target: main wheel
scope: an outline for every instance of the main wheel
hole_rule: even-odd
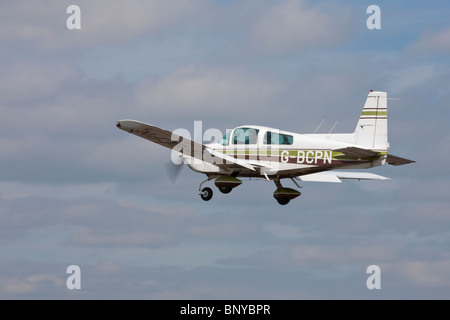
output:
[[[277,202],[281,205],[285,205],[289,203],[290,201],[290,199],[288,198],[277,198]]]
[[[231,192],[232,190],[232,188],[228,186],[224,186],[222,187],[218,187],[218,188],[222,193],[227,194]]]
[[[207,201],[211,199],[213,195],[213,192],[211,188],[207,187],[206,187],[202,189],[201,198],[205,201]]]

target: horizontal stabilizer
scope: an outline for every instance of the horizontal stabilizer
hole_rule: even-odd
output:
[[[341,183],[342,181],[338,178],[336,174],[334,174],[327,172],[320,172],[318,173],[310,174],[299,176],[298,178],[303,181],[307,181],[324,182],[330,182]]]
[[[388,154],[386,160],[387,163],[395,166],[400,165],[402,165],[410,163],[415,163],[415,161],[413,160],[411,160]]]
[[[355,147],[346,147],[348,148],[334,149],[333,151],[342,153],[346,156],[352,158],[367,158],[374,157],[380,154],[379,152],[374,151],[366,149]]]
[[[297,177],[301,180],[304,181],[327,182],[333,182],[338,183],[342,182],[341,179],[346,179],[369,180],[389,180],[390,178],[371,173],[363,172],[349,172],[327,171],[322,172],[304,175]]]

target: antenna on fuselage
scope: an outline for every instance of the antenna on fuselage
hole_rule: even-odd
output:
[[[328,133],[328,135],[330,135],[332,131],[338,123],[338,119]]]
[[[320,127],[322,125],[326,118],[324,118],[317,127],[313,133],[314,135]]]

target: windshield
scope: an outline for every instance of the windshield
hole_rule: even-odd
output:
[[[228,131],[227,132],[223,137],[220,142],[220,144],[224,146],[228,145],[229,138],[230,134],[231,131],[226,130]]]
[[[258,129],[250,128],[236,128],[233,134],[232,143],[235,144],[256,144],[257,142],[257,138],[259,130]]]

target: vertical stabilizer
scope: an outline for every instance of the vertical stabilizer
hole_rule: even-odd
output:
[[[356,144],[361,147],[383,151],[387,150],[388,146],[387,109],[387,92],[375,92],[371,90],[368,96],[357,125],[353,134]]]

